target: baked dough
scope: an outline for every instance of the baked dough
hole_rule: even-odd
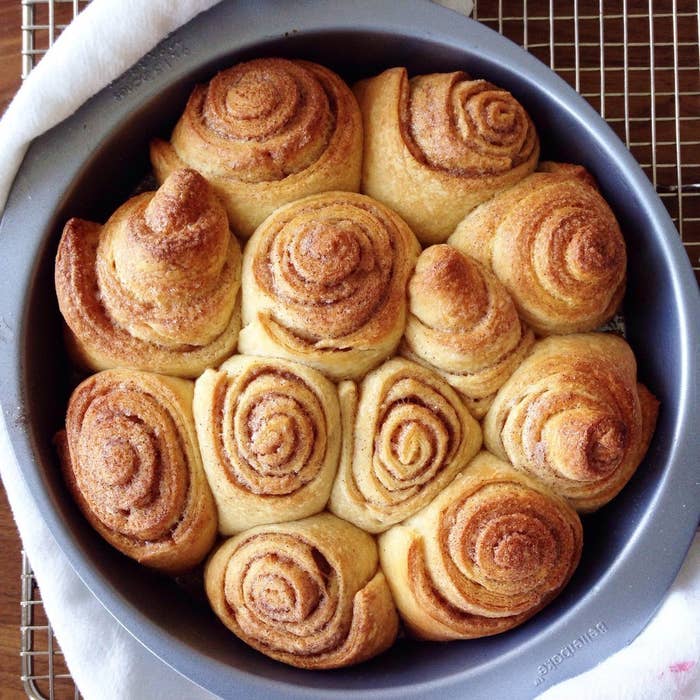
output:
[[[340,417],[336,387],[319,372],[300,364],[278,359],[238,355],[227,360],[219,370],[206,370],[196,383],[193,408],[205,471],[218,507],[220,533],[230,535],[261,524],[294,520],[317,513],[325,507],[337,469],[340,447]]]
[[[112,215],[105,225],[71,218],[64,228],[56,259],[55,284],[60,309],[67,324],[67,344],[76,363],[92,370],[127,367],[191,378],[197,377],[206,367],[215,366],[234,352],[240,327],[240,302],[241,254],[239,244],[229,229],[224,209],[203,178],[192,170],[180,170],[172,174],[157,192],[148,192],[131,198]]]
[[[245,248],[243,259],[243,324],[238,347],[240,353],[287,358],[311,366],[335,380],[360,377],[394,353],[404,331],[406,316],[406,286],[420,249],[416,238],[402,219],[385,206],[363,195],[344,192],[330,192],[309,197],[280,208],[259,227]]]
[[[580,512],[593,511],[611,500],[631,478],[645,454],[652,436],[659,403],[644,386],[637,383],[635,358],[628,344],[620,337],[605,332],[550,337],[537,342],[533,351],[500,389],[483,422],[485,446],[493,453],[548,485],[554,492],[566,498]]]
[[[361,81],[354,88],[363,117],[365,139],[362,169],[362,191],[390,206],[404,218],[424,245],[444,242],[467,213],[496,192],[512,186],[535,169],[539,156],[539,142],[533,123],[522,105],[508,92],[484,80],[472,80],[463,72],[439,73],[408,78],[406,68],[392,68],[375,77]]]
[[[368,532],[378,533],[405,519],[424,506],[444,488],[479,450],[482,439],[480,427],[456,393],[442,377],[430,369],[401,358],[393,358],[371,373],[359,384],[344,382],[339,385],[343,443],[340,465],[329,503],[329,510]]]
[[[399,349],[402,355],[436,370],[458,391],[475,417],[482,418],[490,405],[497,390],[521,362],[530,350],[534,341],[534,334],[519,318],[514,302],[504,287],[490,271],[474,259],[445,244],[428,247],[419,257],[414,274],[409,283],[409,313],[404,338]]]
[[[169,142],[156,139],[151,143],[151,160],[157,177],[162,181],[175,169],[187,166],[195,169],[207,178],[225,204],[232,228],[237,235],[247,239],[259,224],[279,206],[315,193],[331,190],[359,191],[362,150],[362,124],[358,106],[350,88],[336,74],[324,67],[308,61],[277,58],[261,58],[239,64],[218,74],[207,84],[195,88]]]
[[[324,513],[291,523],[256,527],[227,540],[211,557],[205,571],[206,592],[213,609],[225,625],[246,643],[268,656],[291,665],[308,669],[338,668],[358,663],[382,652],[394,642],[398,629],[398,616],[383,573],[379,567],[376,543],[370,535],[328,513]]]
[[[143,564],[171,574],[187,571],[203,560],[213,546],[217,528],[216,508],[202,467],[191,408],[193,385],[190,381],[131,370],[118,369],[98,373],[88,378],[75,389],[69,401],[65,429],[56,436],[64,477],[70,492],[88,521],[103,538],[123,553]]]
[[[442,641],[475,638],[497,634],[517,626],[548,604],[565,586],[579,563],[582,547],[582,527],[576,512],[563,500],[553,495],[542,485],[486,452],[481,452],[430,505],[403,523],[393,527],[379,538],[380,559],[395,600],[408,631],[417,638]]]
[[[594,330],[614,316],[624,294],[626,270],[625,242],[614,214],[596,188],[594,180],[584,168],[567,164],[544,163],[542,167],[547,172],[538,172],[474,210],[461,222],[448,242],[464,253],[473,256],[491,269],[513,297],[522,317],[538,334],[571,333]]]

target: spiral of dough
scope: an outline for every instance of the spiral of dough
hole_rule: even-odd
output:
[[[582,512],[595,510],[612,499],[629,480],[646,452],[654,426],[658,404],[651,394],[636,381],[636,362],[631,349],[624,340],[611,334],[591,333],[549,337],[537,342],[533,351],[500,389],[484,420],[484,440],[490,451],[542,481]]]
[[[275,659],[294,666],[310,669],[335,668],[354,664],[379,654],[392,644],[397,634],[398,618],[385,578],[378,566],[376,543],[370,535],[327,513],[291,523],[256,527],[227,540],[210,559],[205,574],[206,591],[213,609],[228,628],[249,645]]]
[[[317,513],[325,507],[337,468],[340,446],[340,417],[336,390],[333,384],[316,370],[289,361],[248,356],[234,356],[224,363],[218,371],[208,370],[196,381],[193,407],[204,467],[219,511],[219,526],[221,534],[232,534],[260,524],[293,520]]]
[[[414,274],[409,283],[409,313],[401,351],[401,355],[437,370],[461,394],[473,414],[478,418],[483,417],[496,391],[526,356],[535,340],[532,332],[521,321],[511,297],[495,276],[476,260],[445,244],[428,247],[419,257]]]
[[[469,214],[459,225],[449,240],[450,244],[488,265],[511,294],[523,319],[539,334],[570,333],[593,330],[611,318],[617,309],[624,293],[626,270],[626,247],[617,220],[586,171],[562,164],[549,164],[552,170],[533,174],[511,189],[498,195]]]
[[[203,178],[192,170],[175,171],[157,191],[132,197],[113,214],[104,226],[72,218],[64,229],[56,258],[55,281],[59,305],[69,330],[69,346],[79,363],[95,371],[122,366],[186,377],[197,377],[205,367],[217,364],[234,351],[240,326],[240,247],[228,228],[225,211]]]
[[[169,142],[154,140],[151,145],[151,159],[157,176],[162,180],[176,167],[192,167],[206,177],[225,203],[232,228],[246,239],[266,217],[281,205],[314,193],[335,189],[359,191],[362,142],[362,126],[358,106],[350,89],[336,74],[322,66],[307,61],[276,58],[261,58],[238,64],[217,74],[208,84],[195,88]]]
[[[358,378],[394,352],[404,331],[406,312],[406,285],[419,251],[418,243],[409,228],[395,213],[367,196],[344,192],[330,192],[309,197],[279,209],[260,226],[247,245],[243,257],[243,327],[239,341],[239,352],[249,354],[282,357],[309,365],[335,379]]]
[[[125,554],[141,563],[171,573],[177,573],[191,568],[204,558],[214,543],[217,526],[215,505],[202,468],[191,409],[193,386],[189,381],[131,370],[108,370],[91,376],[77,387],[70,398],[66,419],[66,428],[57,437],[64,475],[70,491],[90,524],[111,544]]]
[[[476,453],[481,445],[481,429],[459,397],[444,379],[430,369],[401,358],[394,358],[367,376],[358,387],[352,382],[342,382],[339,387],[343,433],[343,444],[338,474],[332,490],[329,508],[332,512],[369,532],[377,533],[410,516],[425,505],[446,486]]]
[[[582,527],[576,511],[541,485],[485,451],[481,452],[430,505],[414,516],[381,535],[379,541],[380,559],[399,611],[409,631],[418,638],[434,640],[468,639],[496,634],[514,627],[533,615],[553,599],[569,580],[580,559],[582,546]]]
[[[520,103],[508,92],[484,80],[472,80],[463,72],[443,73],[417,76],[409,80],[405,68],[394,68],[357,84],[355,90],[363,117],[365,137],[362,179],[362,191],[392,207],[406,220],[423,244],[444,242],[459,221],[472,209],[498,191],[513,185],[535,169],[539,155],[539,141],[532,121]]]

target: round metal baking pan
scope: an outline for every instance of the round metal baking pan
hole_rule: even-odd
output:
[[[651,618],[682,563],[700,515],[698,491],[700,303],[697,286],[673,223],[642,171],[597,113],[544,65],[487,28],[424,0],[378,3],[367,0],[308,2],[234,0],[222,3],[174,33],[122,77],[85,104],[76,114],[33,143],[22,165],[1,223],[0,294],[0,396],[11,440],[25,478],[53,534],[82,580],[123,626],[165,662],[196,683],[223,697],[270,698],[405,698],[431,695],[526,698],[590,667],[631,641]],[[628,290],[625,305],[628,336],[639,361],[639,376],[662,401],[658,427],[646,460],[620,496],[596,514],[585,518],[584,559],[570,584],[556,601],[525,625],[497,637],[442,645],[399,641],[388,653],[358,667],[330,672],[307,672],[283,666],[247,648],[218,622],[192,582],[174,582],[137,565],[103,543],[76,511],[61,481],[51,436],[62,426],[71,373],[62,346],[61,325],[53,288],[53,262],[62,226],[71,215],[103,221],[148,172],[147,143],[153,135],[168,135],[194,84],[237,61],[263,55],[297,56],[324,63],[351,81],[395,65],[406,65],[411,73],[461,69],[510,89],[531,113],[541,137],[544,157],[580,163],[591,169],[620,221],[630,251]]]

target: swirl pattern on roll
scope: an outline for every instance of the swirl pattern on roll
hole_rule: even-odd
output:
[[[215,505],[202,468],[191,409],[193,386],[189,381],[131,370],[110,370],[90,376],[74,390],[69,403],[65,430],[57,435],[64,476],[72,495],[90,523],[104,539],[128,556],[142,563],[169,573],[178,573],[194,566],[204,558],[214,543],[217,526]]]
[[[422,75],[409,79],[405,68],[393,68],[356,85],[355,90],[363,117],[365,137],[362,179],[362,191],[392,207],[407,221],[423,244],[444,242],[459,221],[472,209],[498,191],[513,185],[535,169],[539,155],[539,141],[532,121],[522,106],[510,93],[483,80],[472,80],[463,72]]]
[[[551,601],[567,583],[579,562],[582,546],[582,527],[576,512],[542,485],[486,452],[481,452],[431,504],[410,519],[381,535],[379,541],[380,559],[399,611],[409,632],[418,638],[441,641],[474,638],[497,634],[519,625]]]
[[[307,61],[276,58],[261,58],[242,63],[219,73],[207,84],[195,88],[169,142],[155,140],[151,145],[151,157],[157,177],[164,179],[174,168],[186,166],[194,168],[207,178],[225,203],[232,227],[237,234],[247,238],[261,222],[279,206],[314,193],[335,189],[359,191],[362,143],[362,126],[358,106],[350,89],[336,74],[322,66]]]
[[[336,388],[329,380],[313,369],[289,361],[248,356],[234,356],[224,363],[218,371],[208,370],[195,382],[194,414],[205,469],[219,512],[219,526],[221,534],[232,534],[260,524],[293,520],[317,513],[325,507],[337,469],[340,446],[340,418]]]
[[[256,527],[227,540],[211,557],[205,573],[206,591],[212,607],[223,623],[245,642],[266,655],[290,665],[310,669],[325,669],[351,665],[379,654],[392,644],[397,634],[398,618],[384,575],[379,568],[376,544],[371,536],[332,515],[325,513],[291,523]]]
[[[370,198],[355,193],[331,192],[306,198],[279,209],[260,226],[246,247],[243,259],[243,327],[239,341],[239,351],[248,354],[282,357],[309,365],[335,379],[358,378],[395,351],[404,330],[406,313],[406,283],[419,252],[419,245],[409,228],[395,213]]]
[[[193,170],[180,170],[171,175],[157,192],[148,192],[131,198],[114,213],[104,226],[72,218],[64,229],[56,258],[55,281],[59,305],[68,327],[69,347],[78,363],[96,371],[120,366],[195,378],[208,366],[216,365],[235,350],[240,324],[240,247],[228,228],[225,212],[204,179]]]
[[[550,337],[537,342],[531,354],[500,389],[484,420],[484,438],[487,449],[546,483],[554,492],[566,498],[578,511],[585,512],[595,510],[612,499],[630,479],[646,452],[655,423],[659,402],[636,380],[636,362],[631,349],[624,340],[611,334],[592,333]]]
[[[472,212],[461,222],[448,242],[466,254],[471,255],[492,269],[514,298],[520,315],[538,334],[569,333],[593,330],[611,318],[617,309],[624,293],[626,269],[626,247],[617,220],[585,169],[565,164],[543,164],[547,172],[535,173],[511,189],[498,195]]]
[[[338,473],[331,495],[328,510],[369,532],[378,533],[408,517],[424,506],[444,488],[476,453],[481,445],[481,429],[454,390],[438,374],[427,368],[404,359],[397,358],[388,361],[367,376],[359,386],[351,382],[342,382],[339,387],[343,433],[343,445]]]
[[[461,394],[474,416],[483,417],[496,391],[526,356],[535,340],[532,331],[521,322],[511,297],[495,276],[477,261],[446,245],[436,245],[426,249],[419,257],[414,274],[409,283],[409,313],[401,351],[401,355],[437,370]]]

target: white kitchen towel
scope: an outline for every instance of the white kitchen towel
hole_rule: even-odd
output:
[[[86,700],[152,700],[180,698],[212,700],[213,696],[189,683],[145,650],[103,608],[78,579],[54,541],[30,497],[6,436],[4,422],[0,419],[0,472],[24,545],[37,576],[46,610],[74,678]],[[63,34],[27,80],[0,122],[0,210],[29,141],[64,119],[93,94],[124,71],[168,33],[213,4],[216,0],[94,0]],[[700,697],[700,666],[698,630],[700,626],[700,542],[698,538],[668,598],[649,627],[629,646],[589,672],[550,689],[541,699],[552,700],[597,697],[635,700]],[[469,14],[471,0],[442,0],[442,4]]]

